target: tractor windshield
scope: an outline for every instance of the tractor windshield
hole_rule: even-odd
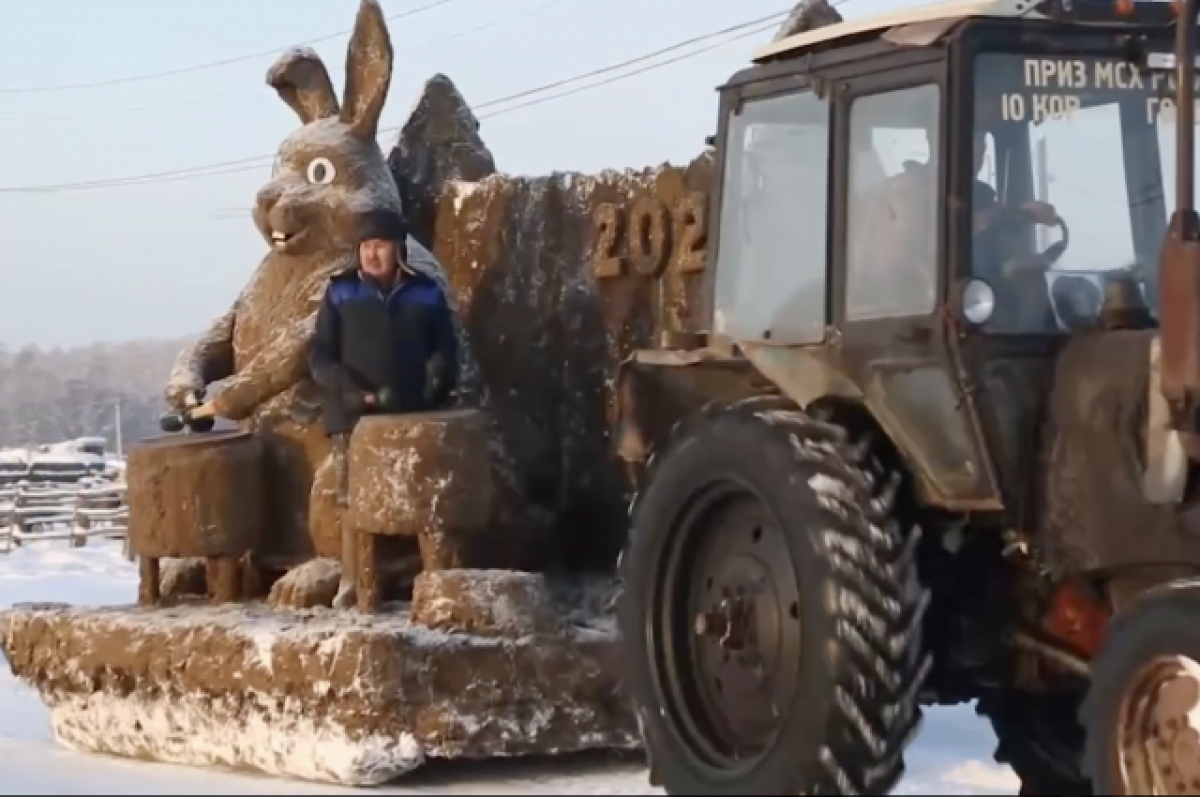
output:
[[[1119,57],[1050,58],[1011,54],[988,54],[977,57],[973,152],[975,177],[972,193],[972,273],[994,286],[997,310],[985,328],[995,333],[1059,334],[1088,326],[1099,311],[1105,280],[1129,273],[1141,281],[1152,308],[1157,295],[1153,282],[1159,249],[1173,204],[1174,134],[1173,78],[1169,73],[1144,71]]]

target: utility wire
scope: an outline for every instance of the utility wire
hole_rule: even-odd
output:
[[[519,11],[440,38],[404,45],[404,55],[408,56],[412,53],[429,47],[441,45],[468,37],[480,32],[528,17],[534,16],[555,7],[574,0],[550,0],[537,6]],[[108,117],[163,111],[162,104],[109,109],[96,113],[57,114],[38,116],[0,116],[0,123],[22,123],[46,121],[68,121],[92,118]],[[243,95],[249,92],[223,92],[202,97],[186,96],[182,98],[188,107],[194,106],[197,100],[220,100]]]
[[[498,105],[608,73],[647,61],[694,44],[767,23],[766,27],[772,27],[790,12],[782,11],[722,29],[711,33],[699,35],[641,56],[521,92],[479,104],[474,109],[482,109]],[[754,30],[744,35],[739,36],[722,43],[689,53],[683,57],[688,57],[721,47],[731,42],[761,32]],[[683,58],[669,60],[663,63],[667,65]]]
[[[707,40],[744,31],[743,35],[631,72],[629,77],[689,58],[762,32],[789,14],[789,9],[708,33],[696,36],[643,55],[614,64],[476,105],[473,111],[502,105],[623,69]],[[166,182],[237,173],[263,168],[273,162],[275,154],[243,158],[192,167],[114,178],[41,185],[0,187],[0,194],[53,193]],[[397,133],[404,125],[393,125],[379,130],[380,135]],[[594,84],[594,86],[616,82],[616,78]],[[560,98],[576,92],[568,91],[553,96]],[[499,115],[499,111],[480,118]],[[525,103],[522,107],[538,103]],[[579,87],[579,92],[589,87]]]
[[[510,107],[479,116],[480,120],[492,118],[521,110],[525,108],[561,99],[624,80],[688,59],[764,32],[774,27],[775,23],[771,22],[724,41],[660,62],[648,65],[630,72],[608,78],[586,86],[578,87],[546,97],[532,99]],[[211,218],[220,221],[248,218],[252,212],[249,208],[223,208],[213,211]]]
[[[293,45],[265,50],[194,65],[155,72],[91,82],[84,82],[28,87],[0,88],[0,95],[40,94],[99,88],[154,80],[203,71],[274,55],[297,46],[308,46],[332,40],[351,34],[354,29],[348,29],[303,41]],[[384,17],[390,22],[417,15],[461,0],[433,0],[433,1],[409,10]]]
[[[521,110],[528,107],[558,100],[597,88],[631,78],[644,73],[673,64],[728,45],[772,29],[776,23],[776,19],[771,22],[757,27],[724,41],[622,74],[584,86],[575,88],[546,97],[532,99],[513,106],[478,116],[480,120],[492,118]],[[219,208],[212,212],[211,218],[220,221],[249,218],[252,213],[250,208]],[[832,6],[842,5],[849,0],[835,0]]]
[[[620,81],[685,60],[695,57],[704,53],[725,47],[733,43],[759,34],[775,27],[776,21],[764,24],[729,39],[658,62],[581,87],[577,87],[545,97],[539,97],[479,116],[480,120],[492,118],[533,106],[561,99]]]

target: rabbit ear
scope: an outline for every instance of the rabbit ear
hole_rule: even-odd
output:
[[[385,19],[377,0],[362,0],[348,49],[344,98],[341,120],[351,126],[353,134],[361,140],[373,141],[377,132],[379,120],[387,97],[393,66],[393,50]]]
[[[303,123],[307,124],[318,119],[336,117],[339,112],[339,104],[325,65],[317,53],[309,48],[299,48],[286,51],[267,72],[267,82],[298,115]]]

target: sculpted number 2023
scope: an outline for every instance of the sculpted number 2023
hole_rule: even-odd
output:
[[[595,242],[594,272],[597,279],[617,278],[627,273],[627,265],[632,265],[635,272],[646,277],[661,277],[674,257],[676,271],[683,273],[704,270],[707,241],[707,196],[701,192],[693,192],[677,203],[672,213],[658,197],[647,196],[640,199],[628,211],[621,205],[610,203],[599,205],[595,215]]]

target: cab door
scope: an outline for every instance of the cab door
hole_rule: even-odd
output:
[[[796,353],[821,352],[826,346],[829,327],[828,296],[828,191],[830,168],[831,101],[815,92],[806,76],[795,76],[757,81],[727,88],[723,96],[722,151],[719,222],[715,226],[716,274],[710,283],[713,333],[736,341],[745,348],[779,352],[781,361],[790,362]]]
[[[833,268],[831,307],[840,334],[841,359],[865,395],[868,407],[907,459],[924,502],[957,510],[990,510],[1002,507],[1001,497],[970,408],[971,398],[961,388],[963,381],[955,365],[944,303],[947,292],[946,229],[948,170],[944,155],[948,125],[945,60],[941,58],[846,79],[838,85]]]

